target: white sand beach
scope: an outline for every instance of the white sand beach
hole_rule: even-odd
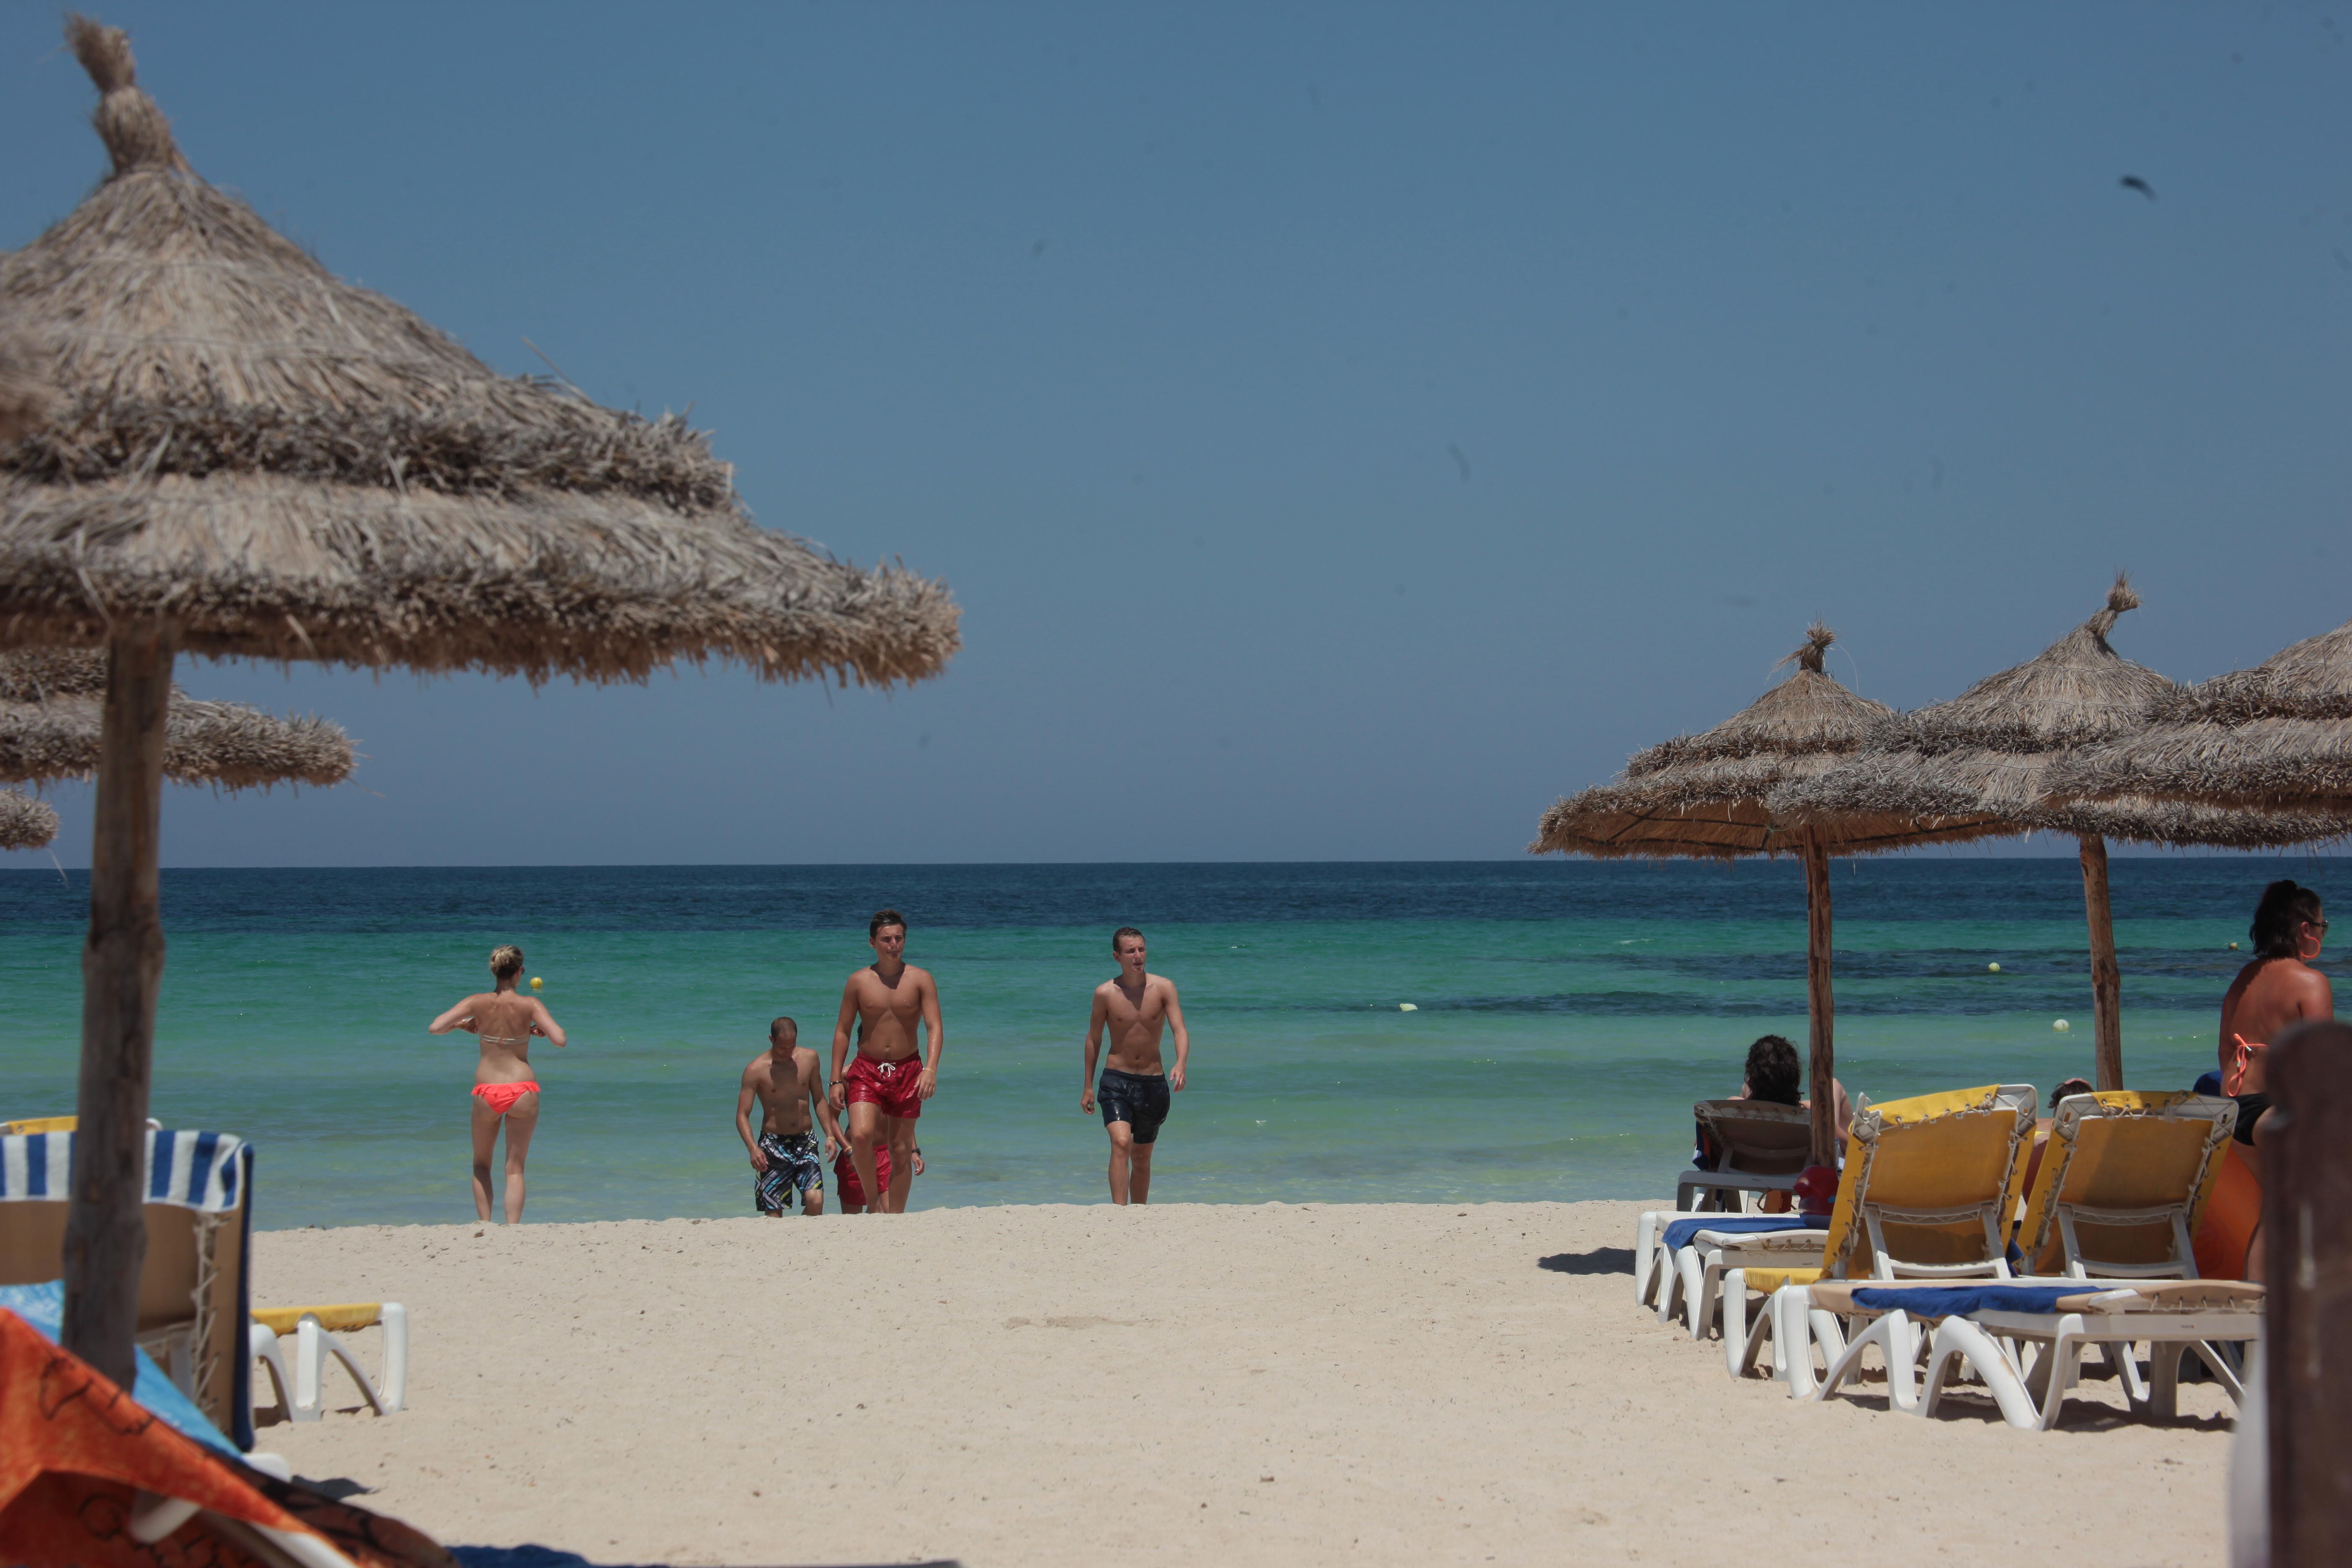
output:
[[[2115,1386],[2095,1382],[2055,1434],[2012,1431],[1980,1400],[1932,1423],[1888,1412],[1882,1398],[1795,1405],[1774,1383],[1729,1381],[1717,1343],[1696,1344],[1634,1307],[1627,1266],[1634,1204],[961,1207],[887,1217],[313,1229],[257,1236],[256,1305],[394,1298],[413,1310],[411,1408],[387,1420],[351,1412],[261,1432],[306,1478],[358,1482],[363,1505],[409,1520],[449,1544],[548,1544],[604,1563],[845,1563],[955,1558],[979,1568],[1116,1563],[1722,1562],[1728,1535],[1888,1563],[2211,1563],[2221,1557],[2229,1405],[2210,1385],[2186,1386],[2175,1424],[2125,1419]]]

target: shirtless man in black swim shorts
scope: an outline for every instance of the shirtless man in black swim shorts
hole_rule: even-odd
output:
[[[1108,1180],[1114,1205],[1148,1202],[1152,1153],[1161,1124],[1169,1114],[1171,1093],[1184,1089],[1190,1041],[1175,986],[1166,978],[1146,973],[1146,942],[1140,931],[1126,926],[1113,935],[1113,948],[1121,973],[1096,988],[1084,1050],[1085,1071],[1079,1109],[1091,1113],[1097,1103],[1096,1066],[1105,1026],[1110,1030],[1109,1058],[1102,1071],[1099,1092],[1101,1114],[1111,1142]],[[1160,1045],[1163,1023],[1172,1027],[1176,1060],[1173,1069],[1163,1074]]]
[[[786,1215],[796,1193],[807,1216],[824,1212],[824,1162],[844,1144],[840,1131],[823,1089],[820,1062],[815,1051],[797,1047],[797,1022],[786,1016],[774,1019],[771,1028],[771,1048],[748,1063],[740,1079],[736,1121],[755,1173],[754,1203],[761,1215],[775,1217]],[[761,1108],[761,1127],[755,1138],[749,1119],[755,1099]],[[821,1154],[812,1131],[821,1125],[826,1144]]]

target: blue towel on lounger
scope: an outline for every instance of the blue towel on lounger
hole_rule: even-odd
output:
[[[1702,1231],[1729,1234],[1768,1234],[1804,1229],[1826,1229],[1827,1216],[1811,1217],[1791,1214],[1762,1215],[1705,1215],[1670,1222],[1664,1228],[1663,1242],[1669,1252],[1677,1252]]]
[[[1919,1317],[1965,1316],[1977,1311],[2053,1313],[2059,1300],[2130,1287],[2089,1280],[2067,1285],[2029,1285],[2000,1281],[1946,1287],[1898,1289],[1858,1289],[1852,1295],[1856,1306],[1872,1310],[1901,1310]]]

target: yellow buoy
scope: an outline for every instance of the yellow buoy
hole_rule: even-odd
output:
[[[2061,1032],[2066,1032],[2072,1027],[2065,1018],[2055,1019],[2053,1026],[2054,1030]]]
[[[1418,1010],[1417,1005],[1409,1003],[1401,1003],[1398,1009],[1402,1012],[1411,1012]]]
[[[544,984],[541,977],[535,976],[530,979],[530,986],[535,991],[541,990]]]
[[[2000,973],[2001,965],[1997,962],[1988,963],[1988,972],[1996,973]]]
[[[2240,946],[2239,942],[2232,941],[2228,945],[2230,951],[2240,951]]]

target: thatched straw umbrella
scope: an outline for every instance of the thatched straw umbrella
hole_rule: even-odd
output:
[[[13,334],[0,332],[0,447],[18,440],[47,416],[50,403],[50,391],[32,374],[31,356],[25,343]]]
[[[77,1161],[65,1249],[65,1345],[121,1383],[129,1379],[143,1228],[138,1195],[154,1002],[163,957],[154,867],[165,711],[174,652],[606,680],[640,679],[679,659],[733,658],[770,679],[831,675],[887,684],[936,674],[957,647],[956,611],[943,586],[900,570],[858,571],[749,521],[705,438],[672,417],[648,423],[539,380],[500,378],[447,337],[386,298],[341,282],[242,203],[194,175],[136,73],[124,35],[77,16],[68,38],[102,95],[94,118],[113,171],[69,216],[0,264],[0,310],[30,334],[37,373],[57,394],[52,420],[0,456],[0,646],[104,647],[110,661],[97,792]]]
[[[2145,794],[2229,810],[2352,811],[2352,622],[2291,646],[2253,669],[2234,672],[2170,693],[2137,731],[2076,755],[2051,781],[2054,791],[2103,805],[2120,795]]]
[[[1957,698],[1892,719],[1866,749],[1831,770],[1778,790],[1769,803],[1773,812],[1799,823],[1870,813],[1908,813],[1979,826],[1945,834],[1948,840],[2053,831],[2077,838],[2092,962],[2097,1087],[2121,1089],[2120,977],[2113,934],[2106,846],[2109,840],[2266,848],[2337,837],[2352,829],[2352,816],[2318,812],[2273,813],[2221,810],[2135,795],[2103,804],[2053,802],[2048,794],[2049,775],[2074,750],[2137,730],[2151,707],[2179,689],[2170,679],[2117,655],[2106,638],[2116,620],[2141,603],[2120,574],[2100,611],[2031,660],[1984,678]]]
[[[0,850],[36,849],[47,847],[54,838],[59,826],[56,811],[47,804],[13,790],[0,791]]]
[[[164,777],[177,783],[237,789],[287,783],[330,786],[349,778],[355,762],[352,742],[338,726],[316,717],[282,719],[246,705],[194,700],[174,686],[168,705],[162,765]],[[92,775],[100,770],[107,656],[85,649],[0,654],[0,782],[44,782]]]
[[[1854,694],[1825,672],[1822,658],[1835,634],[1816,623],[1805,645],[1789,657],[1798,669],[1737,716],[1700,734],[1677,738],[1634,754],[1619,779],[1560,801],[1544,814],[1531,853],[1561,852],[1604,858],[1634,857],[1728,858],[1755,855],[1800,857],[1804,866],[1808,900],[1808,985],[1813,1162],[1824,1165],[1835,1163],[1830,858],[1969,836],[1975,822],[1925,819],[1903,813],[1869,813],[1798,826],[1775,816],[1767,802],[1776,790],[1825,771],[1853,754],[1895,715],[1893,709]]]

